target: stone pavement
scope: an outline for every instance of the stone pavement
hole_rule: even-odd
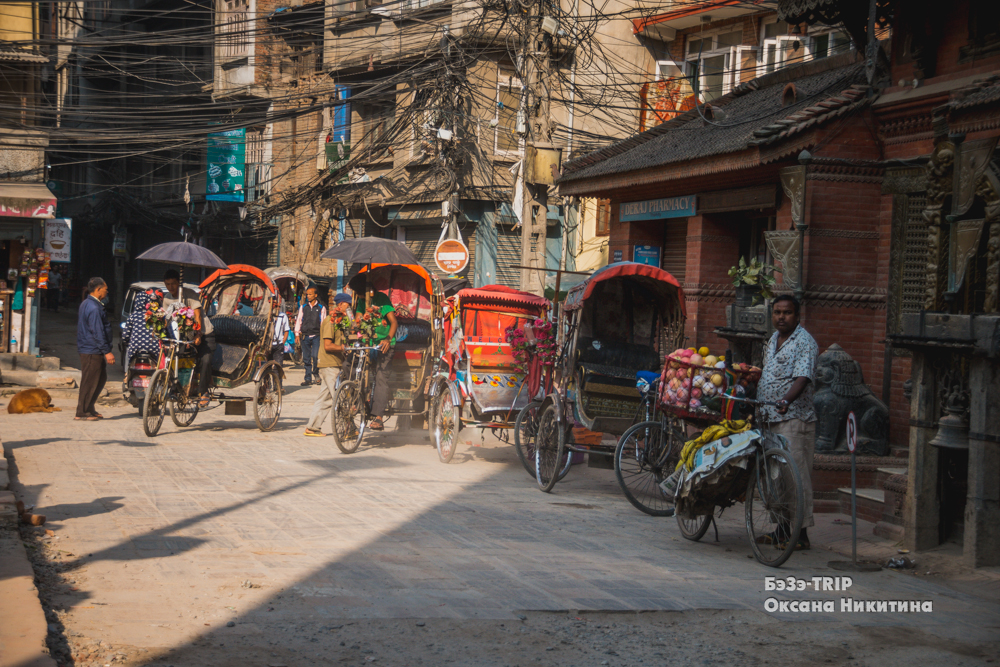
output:
[[[844,541],[851,528],[832,515],[818,515],[811,552],[797,553],[779,571],[763,567],[751,558],[739,505],[719,520],[719,542],[709,533],[701,544],[682,540],[673,519],[656,519],[639,513],[621,496],[612,471],[577,466],[550,496],[540,493],[518,462],[512,447],[487,436],[484,447],[461,445],[451,465],[440,464],[424,432],[372,436],[355,455],[342,455],[330,439],[301,437],[317,387],[299,388],[300,371],[291,371],[281,421],[274,433],[259,433],[251,415],[226,417],[219,408],[200,414],[192,427],[180,431],[167,419],[158,437],[146,438],[133,408],[104,408],[103,422],[74,423],[72,410],[52,414],[0,416],[4,445],[16,464],[16,491],[55,530],[66,584],[54,600],[67,610],[61,622],[76,633],[141,647],[182,646],[233,621],[244,634],[266,633],[273,624],[366,618],[510,618],[521,610],[624,610],[764,609],[764,576],[833,576],[826,562],[841,558],[821,546]],[[858,574],[848,596],[868,600],[933,600],[934,612],[897,615],[839,613],[783,615],[790,620],[826,620],[871,626],[891,624],[970,641],[990,641],[1000,623],[998,599],[984,598],[908,572]],[[842,594],[805,591],[788,599],[839,600]],[[462,439],[478,446],[479,432],[464,431]],[[867,525],[859,531],[869,544],[877,544]]]

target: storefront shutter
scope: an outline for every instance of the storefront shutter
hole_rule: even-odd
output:
[[[497,257],[496,280],[497,284],[515,288],[520,288],[521,269],[510,268],[521,264],[521,230],[501,224],[497,228]]]
[[[661,267],[672,275],[683,285],[685,281],[687,249],[687,219],[664,222],[665,232],[661,263]]]

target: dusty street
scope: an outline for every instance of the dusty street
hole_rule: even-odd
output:
[[[954,583],[913,571],[857,574],[850,592],[771,593],[764,590],[765,576],[832,576],[830,544],[843,551],[851,528],[833,515],[818,515],[812,551],[795,554],[781,570],[766,569],[751,558],[739,505],[719,520],[719,542],[711,531],[700,544],[682,540],[673,519],[654,519],[636,511],[622,497],[611,471],[577,466],[550,496],[539,492],[506,443],[468,431],[452,465],[441,464],[422,432],[373,436],[355,455],[345,456],[326,438],[301,437],[316,388],[300,388],[293,370],[280,424],[274,433],[259,433],[251,417],[224,416],[219,408],[199,415],[193,426],[181,432],[167,420],[157,438],[145,438],[134,408],[105,406],[103,422],[74,423],[68,399],[62,413],[0,417],[0,429],[20,497],[49,519],[44,529],[24,528],[49,620],[50,646],[60,665],[287,665],[344,664],[417,665],[851,664],[855,665],[986,664],[997,655],[1000,620],[995,573],[988,572]],[[839,600],[846,595],[857,600],[917,600],[933,602],[932,613],[841,613]],[[765,599],[770,598],[836,602],[832,613],[765,613]],[[862,525],[863,549],[883,556],[896,551]]]

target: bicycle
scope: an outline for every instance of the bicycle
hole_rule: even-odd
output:
[[[334,394],[331,415],[333,436],[337,447],[345,454],[354,453],[361,444],[366,428],[372,417],[371,413],[375,384],[370,368],[374,352],[380,349],[376,346],[358,346],[346,348],[345,355],[345,363],[346,373],[342,374],[342,379]]]
[[[699,541],[706,533],[717,507],[721,516],[722,511],[740,501],[744,502],[745,524],[755,558],[766,566],[777,567],[784,563],[794,550],[802,524],[804,503],[800,474],[783,437],[768,430],[759,416],[759,407],[766,405],[777,407],[777,403],[731,396],[726,397],[755,407],[754,421],[761,426],[751,432],[757,435],[750,442],[753,451],[744,456],[750,460],[745,470],[736,466],[720,465],[707,474],[723,475],[713,486],[717,489],[716,495],[709,499],[697,498],[697,484],[690,489],[690,507],[685,511],[677,509],[675,513],[682,536],[693,541]],[[678,473],[675,493],[680,493],[688,475],[682,467]],[[762,549],[769,541],[776,542],[773,549]]]
[[[199,411],[199,398],[188,396],[194,375],[195,358],[189,354],[179,355],[181,349],[189,347],[192,352],[196,346],[193,342],[167,339],[162,341],[163,351],[163,360],[159,369],[155,371],[151,378],[143,401],[142,412],[144,433],[149,437],[155,436],[162,424],[165,412],[169,412],[172,420],[179,427],[186,427],[192,423]]]

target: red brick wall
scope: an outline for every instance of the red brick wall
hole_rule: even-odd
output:
[[[1000,53],[964,62],[959,62],[961,48],[967,45],[969,38],[969,8],[971,2],[988,2],[992,0],[964,0],[949,5],[949,10],[944,12],[935,12],[932,20],[939,23],[940,39],[937,49],[937,62],[933,77],[927,79],[920,85],[928,85],[941,81],[972,75],[992,73],[1000,70]],[[901,79],[909,83],[914,78],[914,64],[904,56],[904,41],[901,35],[894,39],[893,49],[892,82],[897,84]],[[899,3],[898,11],[907,12],[907,3]],[[902,24],[898,22],[893,31],[898,34],[898,27]]]

